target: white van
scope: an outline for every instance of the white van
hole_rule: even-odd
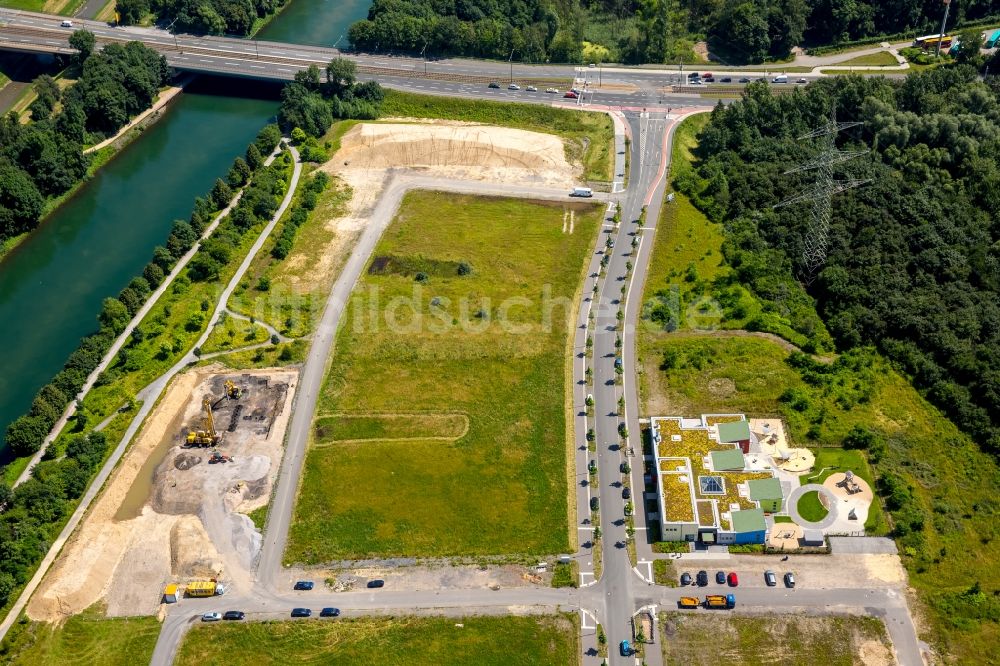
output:
[[[772,81],[773,83],[777,84],[788,83],[788,76],[783,74],[774,77]]]
[[[589,198],[593,196],[592,188],[582,187],[574,187],[573,191],[571,192],[569,196],[574,197],[580,197]]]
[[[68,20],[63,20],[60,25],[63,27],[69,28],[73,27],[73,25],[72,21]]]

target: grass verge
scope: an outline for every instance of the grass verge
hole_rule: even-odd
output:
[[[73,666],[129,666],[150,661],[160,630],[160,623],[155,617],[107,618],[100,607],[92,607],[82,613],[68,618],[65,623],[60,625],[22,620],[17,623],[4,642],[0,655],[5,663],[14,666],[46,666],[54,664]]]
[[[260,666],[323,663],[380,666],[384,664],[437,664],[441,666],[539,665],[565,666],[579,660],[579,639],[575,614],[561,615],[512,617],[514,616],[453,618],[431,617],[345,618],[336,621],[274,622],[204,625],[194,626],[184,640],[175,663],[179,666],[205,666],[252,662]]]
[[[831,666],[850,666],[863,663],[890,663],[894,661],[891,645],[883,621],[872,617],[850,617],[773,615],[762,617],[751,617],[714,613],[679,613],[670,612],[660,614],[658,623],[664,635],[661,643],[665,665],[714,666],[722,661],[753,666],[768,664],[803,665],[821,663]]]
[[[871,67],[894,66],[898,64],[897,59],[890,53],[886,51],[881,51],[876,53],[857,56],[841,62],[831,63],[837,66],[856,66],[863,67],[867,66]]]
[[[655,584],[671,587],[678,587],[678,575],[673,561],[664,559],[657,559],[653,561],[653,572]]]
[[[461,414],[468,418],[468,431],[456,440],[429,437],[399,442],[373,437],[366,419],[354,419],[336,430],[317,433],[306,461],[285,560],[310,563],[393,555],[421,556],[551,554],[567,549],[565,410],[561,397],[567,389],[564,361],[573,297],[602,215],[601,208],[585,204],[554,204],[411,191],[374,252],[373,260],[357,285],[340,331],[317,411],[318,424],[326,415]],[[562,233],[565,207],[576,207],[575,232]]]
[[[492,124],[557,135],[565,140],[567,160],[582,163],[584,180],[606,182],[612,181],[614,134],[612,121],[606,114],[570,110],[535,104],[502,103],[484,100],[470,100],[439,96],[423,95],[387,90],[381,113],[386,117],[436,118]]]

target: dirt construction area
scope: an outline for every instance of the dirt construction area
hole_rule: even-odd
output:
[[[104,599],[110,616],[156,615],[164,585],[213,577],[238,590],[250,589],[250,567],[260,548],[261,534],[245,514],[267,503],[281,461],[283,440],[298,374],[286,369],[220,373],[221,367],[211,366],[184,373],[173,382],[88,514],[30,601],[26,611],[33,620],[57,621]],[[189,445],[188,432],[208,430],[204,405],[207,398],[218,439],[212,446]],[[227,397],[227,379],[239,389],[240,397]]]

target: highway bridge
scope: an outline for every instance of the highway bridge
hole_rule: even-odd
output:
[[[344,55],[357,63],[359,79],[376,79],[386,86],[446,95],[486,97],[520,101],[552,102],[563,97],[543,92],[552,87],[564,92],[574,80],[587,79],[589,83],[583,102],[622,107],[714,105],[716,99],[703,99],[695,93],[708,91],[679,87],[685,76],[682,70],[662,68],[588,68],[565,64],[539,65],[460,59],[435,60],[374,54],[344,53],[333,47],[292,44],[227,37],[174,34],[162,29],[131,26],[117,27],[100,21],[72,19],[72,27],[63,27],[66,17],[0,8],[0,49],[31,53],[69,55],[75,53],[67,41],[74,30],[85,29],[95,34],[98,45],[139,41],[161,53],[175,71],[278,81],[292,80],[296,73],[314,64],[322,68],[335,57]],[[490,82],[501,83],[500,90],[486,88]],[[519,84],[521,90],[506,90],[509,83]],[[741,72],[746,75],[763,76],[766,72]],[[538,87],[538,92],[524,90],[529,86]]]

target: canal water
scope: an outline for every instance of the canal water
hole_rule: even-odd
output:
[[[102,299],[116,295],[150,260],[153,248],[164,243],[174,220],[188,218],[195,197],[206,193],[278,109],[274,90],[244,81],[201,78],[170,104],[164,117],[130,145],[0,263],[0,321],[5,332],[0,350],[0,439],[9,423],[28,409],[36,392],[57,372],[83,336],[95,330]],[[260,37],[269,40],[332,45],[351,23],[366,15],[370,0],[291,0],[289,7],[270,24]],[[7,459],[1,446],[0,462]]]

